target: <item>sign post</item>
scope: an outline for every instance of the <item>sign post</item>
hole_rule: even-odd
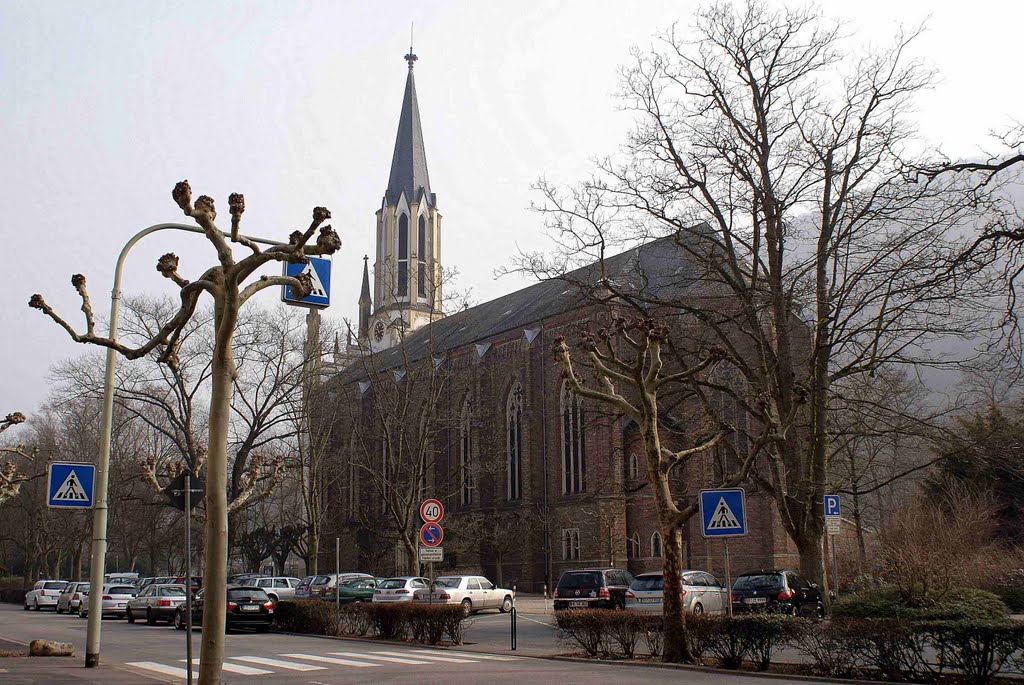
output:
[[[834,596],[838,597],[838,571],[836,547],[836,538],[839,534],[841,529],[841,499],[839,495],[824,495],[823,503],[826,526],[831,547],[831,551],[833,571],[833,583],[832,587]]]
[[[420,537],[422,544],[419,548],[419,557],[421,562],[426,561],[428,565],[428,574],[431,582],[428,590],[431,604],[435,587],[434,561],[443,561],[443,548],[439,546],[443,536],[443,529],[438,525],[444,514],[444,507],[438,499],[427,499],[420,506],[420,517],[425,522],[420,532]],[[426,540],[433,538],[436,531],[437,540],[432,544]]]
[[[745,519],[745,491],[740,488],[713,490],[701,490],[699,494],[700,511],[703,536],[707,538],[722,538],[724,545],[724,556],[727,592],[728,615],[733,616],[731,588],[732,589],[728,538],[746,535],[747,531]]]
[[[190,470],[187,470],[172,482],[165,491],[171,500],[172,506],[178,506],[178,501],[182,501],[186,524],[185,531],[186,554],[185,558],[186,622],[186,675],[187,685],[191,685],[193,680],[192,671],[193,658],[192,639],[192,607],[191,558],[192,554],[191,531],[192,492],[203,494],[205,487],[203,481],[196,479],[195,488],[193,483]]]

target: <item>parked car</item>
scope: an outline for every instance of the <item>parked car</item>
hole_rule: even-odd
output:
[[[77,612],[83,597],[87,596],[89,583],[80,581],[68,583],[58,597],[56,608],[56,613],[60,614]]]
[[[184,585],[160,584],[151,584],[141,590],[138,595],[128,602],[126,613],[128,623],[134,623],[136,619],[140,619],[144,617],[148,625],[155,625],[157,620],[173,621],[174,613],[179,605],[184,605],[186,598]]]
[[[310,583],[316,576],[307,576],[302,578],[299,584],[295,589],[295,599],[311,599],[310,588]]]
[[[430,581],[425,578],[408,576],[390,578],[380,581],[374,591],[372,603],[386,603],[409,602],[413,601],[413,593],[417,590],[429,588]]]
[[[335,597],[337,584],[361,578],[374,578],[370,574],[360,573],[354,573],[328,574],[316,575],[310,584],[310,597],[318,599],[331,599]]]
[[[266,592],[260,588],[248,586],[229,586],[227,592],[226,631],[236,628],[253,628],[260,632],[266,632],[271,627],[274,617],[274,606]],[[200,627],[202,623],[205,591],[199,591],[192,602],[192,622],[194,627]],[[175,609],[173,623],[177,630],[186,630],[185,605],[181,604]]]
[[[202,576],[192,576],[190,586],[192,594],[198,592],[202,587]],[[186,579],[184,575],[175,577],[168,578],[166,584],[173,584],[185,586],[186,584]]]
[[[111,616],[124,617],[126,614],[128,601],[137,595],[137,589],[132,585],[119,583],[115,584],[105,583],[101,588],[101,610],[102,616]],[[79,605],[78,615],[82,618],[88,618],[88,592]]]
[[[228,583],[240,585],[249,583],[248,581],[258,578],[266,577],[265,574],[259,573],[249,573],[234,574],[228,577]]]
[[[620,609],[625,607],[625,595],[634,577],[626,570],[608,568],[606,569],[582,569],[563,572],[553,594],[553,610],[580,608],[599,608]]]
[[[112,572],[104,575],[104,582],[110,584],[116,583],[123,584],[136,584],[140,578],[140,574],[136,572]]]
[[[357,578],[357,579],[345,581],[340,586],[337,591],[340,603],[345,604],[357,604],[372,601],[374,591],[381,581],[374,578]]]
[[[266,591],[271,600],[275,602],[281,599],[294,599],[296,589],[301,582],[301,579],[293,577],[265,577],[263,578],[257,578],[241,584],[247,586],[260,587]]]
[[[686,570],[681,572],[682,600],[684,611],[691,614],[723,614],[727,611],[728,589],[713,576],[705,572],[696,570]],[[625,606],[626,610],[660,614],[663,610],[663,574],[659,572],[637,574],[625,595],[626,601]]]
[[[414,591],[414,601],[418,603],[443,604],[461,604],[466,615],[485,609],[497,609],[503,613],[510,611],[513,605],[513,593],[510,589],[498,588],[486,578],[481,576],[444,576],[437,578],[427,589]]]
[[[157,581],[157,577],[143,577],[138,580],[135,584],[138,590],[142,591],[141,590]]]
[[[809,582],[792,570],[760,570],[739,575],[732,587],[732,608],[734,613],[761,611],[777,612],[795,615],[823,617],[825,612],[820,591],[817,585]]]
[[[39,580],[25,596],[24,601],[24,610],[32,609],[37,611],[43,608],[52,608],[56,609],[59,597],[61,593],[68,584],[68,581],[52,580]]]

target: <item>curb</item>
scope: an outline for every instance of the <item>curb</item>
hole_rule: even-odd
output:
[[[644,667],[682,670],[719,675],[762,678],[776,680],[788,680],[806,682],[816,682],[839,683],[851,685],[862,685],[876,681],[835,678],[831,677],[760,671],[752,671],[737,669],[723,669],[700,665],[621,659],[623,660],[613,660],[561,655],[554,655],[543,657],[536,657],[552,660],[611,666],[640,666]]]

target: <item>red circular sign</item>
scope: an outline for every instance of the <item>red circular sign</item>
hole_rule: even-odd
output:
[[[438,547],[442,542],[444,535],[442,527],[436,523],[426,523],[421,527],[420,534],[420,540],[423,545],[427,547]]]
[[[444,508],[440,501],[433,499],[428,499],[421,504],[420,511],[420,516],[425,523],[437,523],[443,518],[444,512]]]

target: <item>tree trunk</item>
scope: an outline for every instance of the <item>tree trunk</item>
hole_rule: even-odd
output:
[[[823,554],[821,536],[807,532],[795,538],[800,560],[800,574],[810,582],[822,584],[825,580]]]
[[[673,663],[692,662],[693,658],[686,639],[686,628],[681,595],[682,547],[682,532],[681,527],[663,523],[661,527],[663,536],[663,637],[664,661]]]
[[[419,575],[419,569],[418,548],[414,535],[404,535],[403,538],[404,547],[407,554],[407,574],[415,576]]]
[[[208,454],[207,464],[204,604],[199,674],[199,685],[220,685],[224,658],[228,537],[227,474],[227,446],[230,417],[233,363],[231,345],[238,312],[237,293],[228,291],[216,307],[216,343],[214,349],[211,378],[212,384],[209,423]]]

